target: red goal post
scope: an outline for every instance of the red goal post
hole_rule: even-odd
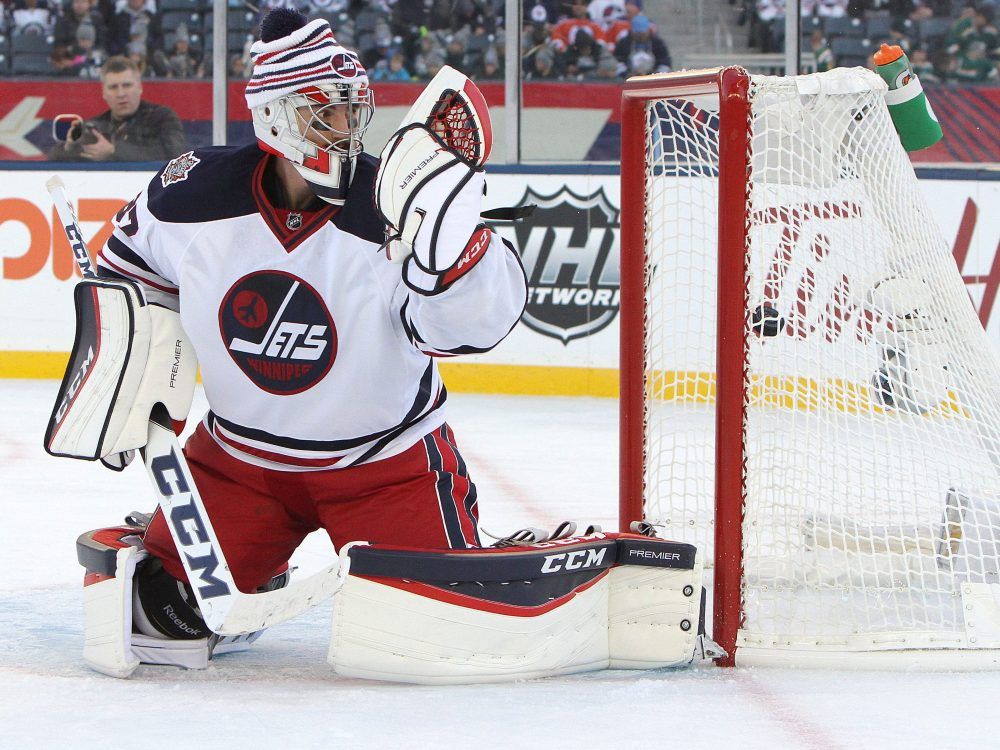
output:
[[[726,68],[629,79],[624,86],[622,105],[621,226],[620,493],[620,526],[625,532],[632,521],[643,519],[644,389],[644,319],[646,211],[646,152],[649,100],[667,97],[719,97],[720,119],[745,125],[719,131],[720,190],[732,199],[732,211],[719,217],[718,234],[720,287],[742,288],[745,275],[746,200],[749,140],[748,74],[740,68]],[[716,480],[721,500],[717,509],[715,540],[716,559],[729,559],[734,563],[715,574],[713,592],[714,638],[730,656],[718,663],[732,666],[740,608],[739,600],[742,497],[742,452],[729,450],[717,455]],[[717,355],[717,434],[742,431],[744,364],[742,346],[745,297],[734,296],[719,303],[718,340],[732,343],[732,349],[720,345]]]
[[[733,67],[631,78],[625,84],[622,103],[621,226],[620,525],[649,520],[664,537],[696,543],[705,555],[712,595],[712,637],[730,654],[721,664],[783,663],[822,666],[996,668],[1000,661],[1000,362],[978,320],[941,231],[936,227],[884,106],[884,84],[871,72],[855,68],[789,78],[757,76]]]

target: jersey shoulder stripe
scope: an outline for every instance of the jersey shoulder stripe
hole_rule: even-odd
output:
[[[252,190],[252,179],[255,168],[266,155],[256,143],[239,146],[209,147],[189,152],[169,162],[149,183],[147,204],[149,210],[157,220],[172,223],[200,223],[244,216],[258,212]]]

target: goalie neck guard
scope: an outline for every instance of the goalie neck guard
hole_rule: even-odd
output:
[[[259,145],[266,151],[289,160],[319,198],[340,206],[345,201],[357,158],[363,149],[362,137],[371,121],[374,105],[367,75],[357,56],[337,43],[328,22],[322,18],[309,22],[299,12],[282,9],[271,12],[264,20],[260,39],[250,48],[254,72],[244,91]]]

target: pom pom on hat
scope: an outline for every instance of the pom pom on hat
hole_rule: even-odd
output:
[[[261,41],[266,43],[288,36],[308,23],[307,17],[299,11],[291,8],[278,8],[269,12],[261,22]]]

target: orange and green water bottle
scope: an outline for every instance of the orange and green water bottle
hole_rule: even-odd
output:
[[[943,137],[943,132],[918,79],[914,74],[908,59],[900,47],[883,43],[874,56],[877,71],[890,88],[885,97],[892,121],[904,148],[908,151],[915,151],[934,145]]]

